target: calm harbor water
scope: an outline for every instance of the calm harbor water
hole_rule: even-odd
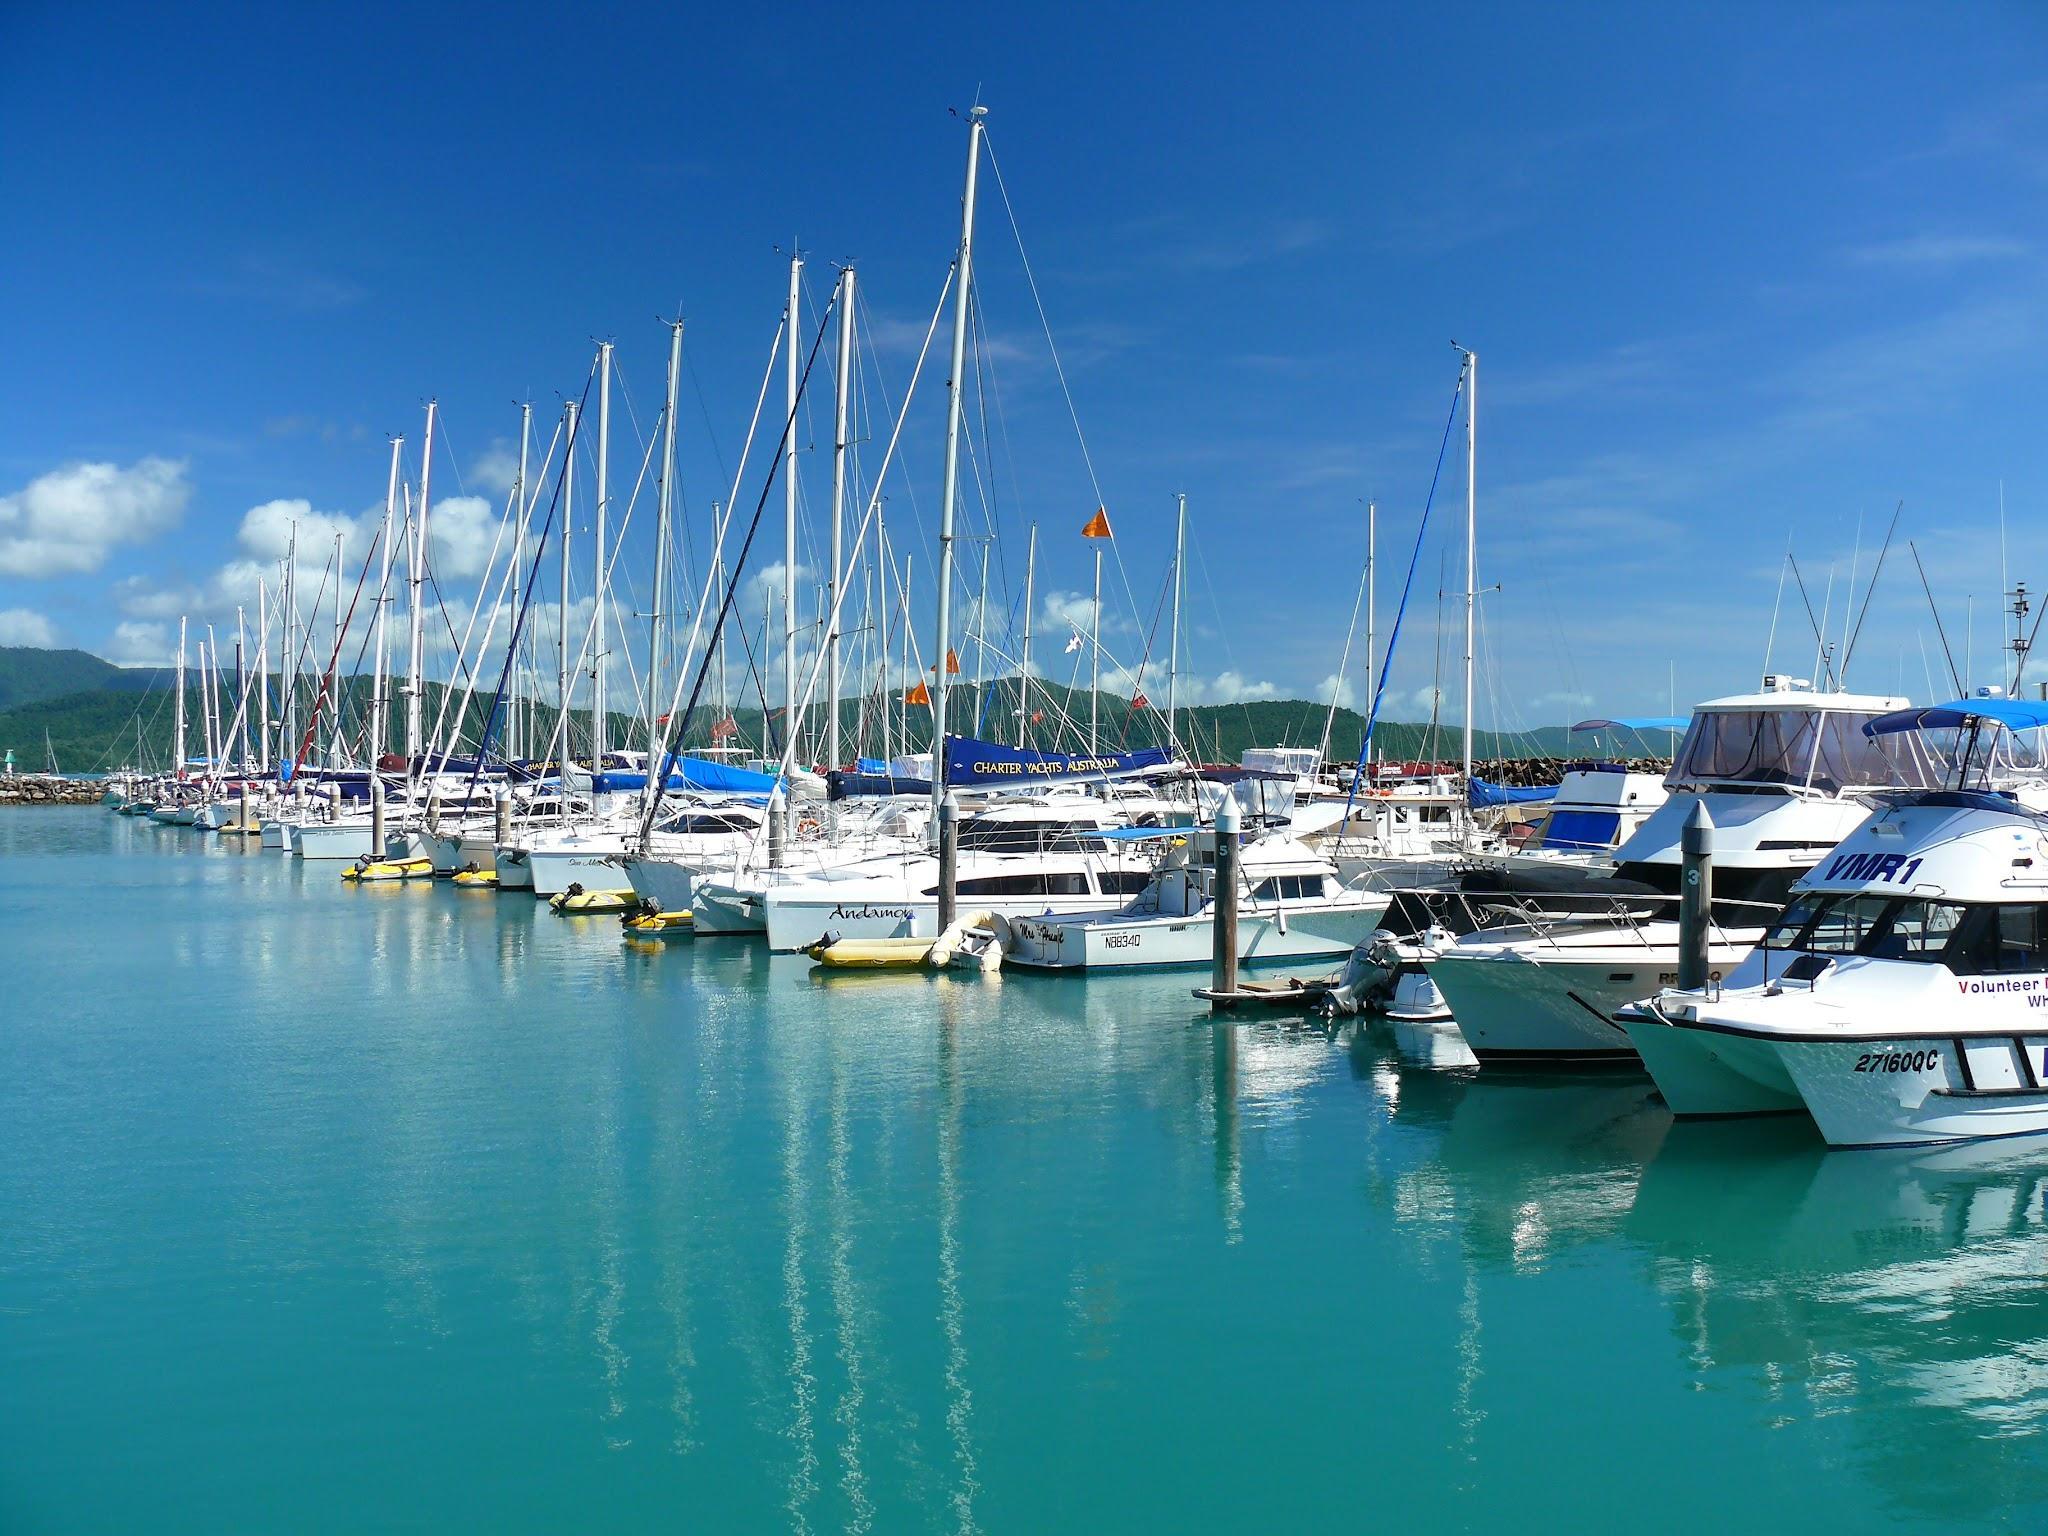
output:
[[[612,919],[560,919],[530,900],[421,885],[344,890],[336,866],[313,866],[95,810],[21,810],[0,820],[0,1531],[41,1531],[1334,1529],[1812,1529],[2038,1530],[2048,1523],[2048,1146],[1830,1155],[1793,1122],[1674,1127],[1641,1077],[1497,1082],[1424,1065],[1422,1042],[1257,1020],[1217,1029],[1187,995],[1191,977],[815,980],[807,963],[725,943],[628,944]]]

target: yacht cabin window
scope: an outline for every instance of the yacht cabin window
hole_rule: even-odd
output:
[[[2048,972],[2048,906],[2037,904],[1983,904],[1871,895],[1821,897],[1808,895],[1788,906],[1765,941],[1773,949],[1941,964],[1958,976]]]

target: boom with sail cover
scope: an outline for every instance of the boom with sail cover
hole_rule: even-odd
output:
[[[991,742],[949,734],[945,739],[945,783],[955,787],[980,787],[1100,779],[1145,772],[1167,766],[1171,757],[1165,749],[1149,748],[1120,753],[1064,753],[1012,748]]]

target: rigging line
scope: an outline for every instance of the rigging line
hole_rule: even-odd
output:
[[[382,531],[380,527],[365,555],[363,566],[342,627],[341,635],[337,636],[333,653],[314,700],[310,717],[298,752],[294,758],[292,771],[296,774],[316,736],[323,705],[330,697],[343,643],[365,583],[370,563],[381,543]],[[339,559],[337,553],[337,596],[339,589]]]
[[[474,796],[517,657],[519,643],[533,606],[533,595],[547,552],[547,544],[567,481],[578,431],[570,432],[545,519],[533,541],[533,559],[506,649],[506,659],[478,739],[475,762],[465,793],[465,800]],[[551,750],[556,733],[563,738],[563,757],[567,756],[569,711],[557,701],[558,718],[548,736]],[[594,367],[587,378],[577,411],[579,424],[595,377]],[[567,772],[559,772],[560,787],[566,810],[568,791]],[[528,529],[531,536],[531,507],[539,499],[537,491],[528,504]],[[552,457],[554,441],[561,439],[562,429],[559,423],[548,453]],[[567,539],[570,531],[565,526],[560,537]],[[541,468],[545,477],[546,461]]]
[[[800,379],[796,407],[788,413],[773,459],[744,538],[712,628],[712,640],[699,664],[688,703],[677,720],[674,708],[659,761],[648,765],[650,792],[642,816],[639,834],[643,843],[650,834],[661,798],[659,785],[665,786],[669,764],[697,709],[712,663],[717,639],[730,615],[746,560],[759,530],[768,500],[786,456],[811,372],[826,334],[834,305],[828,302]],[[797,334],[792,329],[789,340],[794,346]]]
[[[1361,743],[1359,759],[1360,771],[1354,772],[1347,797],[1343,824],[1348,824],[1360,780],[1364,778],[1363,765],[1370,761],[1370,747],[1383,703],[1390,668],[1402,628],[1451,433],[1465,389],[1465,373],[1461,368],[1443,433],[1421,522],[1418,529],[1394,622],[1381,663]]]
[[[1864,599],[1848,638],[1841,661],[1840,672],[1846,683],[1846,672],[1879,578],[1903,508],[1903,498],[1897,504],[1865,593]]]
[[[1786,558],[1791,570],[1811,627],[1816,639],[1817,645],[1825,646],[1825,640],[1819,620],[1814,615],[1806,588],[1795,558],[1788,549]],[[1823,681],[1824,687],[1827,681],[1824,676]]]
[[[1785,564],[1781,562],[1777,588],[1770,627],[1767,637],[1766,652],[1763,665],[1764,674],[1770,673],[1775,641],[1775,634],[1778,622],[1784,587],[1786,570]],[[1789,559],[1791,548],[1791,539],[1788,533],[1787,559]]]

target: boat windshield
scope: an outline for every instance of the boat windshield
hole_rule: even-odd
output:
[[[1929,744],[1913,732],[1867,737],[1861,729],[1876,711],[1755,710],[1702,711],[1694,717],[1665,782],[1673,788],[1715,783],[1806,785],[1831,793],[1849,787],[1934,788],[1941,783],[1941,763]]]
[[[1766,941],[1770,948],[1913,962],[1940,963],[1958,976],[2048,971],[2048,906],[2033,903],[2003,904],[1966,903],[1879,895],[1807,896],[1795,900],[1783,913]]]

